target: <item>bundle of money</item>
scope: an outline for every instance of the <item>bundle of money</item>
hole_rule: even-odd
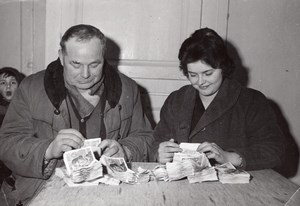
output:
[[[157,165],[152,171],[153,174],[156,180],[161,181],[168,181],[168,173],[166,167],[166,165]]]
[[[108,174],[112,176],[112,177],[125,183],[131,184],[135,184],[137,181],[137,176],[135,172],[129,169],[124,159],[125,158],[118,158],[110,157],[103,155],[102,155],[100,159],[101,163],[106,166]]]
[[[218,181],[217,173],[215,169],[213,167],[209,167],[197,172],[194,173],[194,174],[187,177],[190,184],[191,183],[195,183],[199,182],[199,183],[207,181]]]
[[[100,177],[103,176],[103,172],[101,163],[95,159],[95,157],[91,147],[84,147],[79,149],[68,151],[64,153],[63,158],[67,171],[67,173],[71,178],[74,183],[80,183],[86,181],[90,181]]]
[[[205,154],[196,152],[199,154],[195,154],[191,156],[186,156],[182,158],[182,154],[178,155],[181,156],[181,157],[176,159],[177,160],[170,163],[166,163],[166,167],[168,175],[170,181],[181,179],[185,177],[197,175],[198,176],[202,174],[201,171],[202,171],[207,168],[211,168],[210,164]]]
[[[250,174],[243,170],[236,169],[230,162],[228,162],[216,167],[216,169],[218,172],[219,181],[224,184],[227,183],[231,184],[242,183],[249,183],[250,179]]]
[[[99,159],[101,155],[100,147],[99,146],[101,142],[101,138],[92,138],[90,139],[85,139],[84,144],[81,148],[87,147],[91,147],[94,154],[95,158],[99,160]]]

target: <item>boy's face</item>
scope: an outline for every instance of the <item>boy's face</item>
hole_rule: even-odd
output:
[[[6,101],[10,102],[18,86],[18,83],[15,77],[11,76],[7,76],[3,74],[1,75],[0,76],[0,93]]]

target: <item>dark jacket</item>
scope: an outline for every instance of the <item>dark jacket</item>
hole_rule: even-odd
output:
[[[167,99],[162,108],[160,115],[160,121],[154,131],[155,142],[151,150],[152,161],[156,161],[159,143],[174,138],[178,143],[185,142],[197,143],[208,142],[213,142],[220,146],[224,151],[235,151],[243,157],[246,163],[245,168],[248,170],[253,170],[276,167],[281,164],[285,149],[284,138],[283,134],[277,124],[275,115],[270,106],[265,96],[258,91],[251,89],[242,87],[240,84],[233,80],[225,79],[217,95],[205,111],[198,123],[190,134],[193,109],[194,109],[196,91],[191,85],[185,86],[171,94]]]
[[[51,63],[46,70],[39,72],[28,77],[23,80],[18,89],[13,100],[10,104],[0,132],[0,159],[13,171],[13,175],[16,179],[15,185],[16,189],[9,194],[15,199],[24,202],[28,201],[49,177],[43,173],[43,160],[46,150],[59,131],[70,127],[68,108],[65,100],[66,94],[63,77],[63,68],[58,60]],[[133,161],[147,161],[148,159],[150,146],[153,142],[152,129],[148,120],[144,115],[142,108],[139,91],[135,82],[124,75],[117,72],[106,63],[104,67],[106,100],[104,112],[104,122],[106,130],[106,138],[116,140],[121,144],[126,146],[131,152],[133,156]],[[62,160],[57,160],[57,166],[62,166]]]

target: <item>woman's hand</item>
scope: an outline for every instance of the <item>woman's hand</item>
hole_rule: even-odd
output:
[[[201,143],[197,150],[198,152],[202,152],[205,153],[208,159],[215,159],[218,163],[222,164],[227,162],[231,162],[234,166],[240,166],[242,162],[241,156],[234,152],[229,152],[225,151],[215,143],[203,142],[205,143]]]
[[[171,139],[168,141],[160,143],[158,150],[158,162],[163,163],[172,162],[174,154],[174,153],[178,152],[182,152],[182,150],[177,143],[174,143],[174,139]]]

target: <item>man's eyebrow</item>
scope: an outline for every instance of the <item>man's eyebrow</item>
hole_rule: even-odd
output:
[[[80,64],[81,63],[75,60],[72,60],[71,62],[76,64]]]

